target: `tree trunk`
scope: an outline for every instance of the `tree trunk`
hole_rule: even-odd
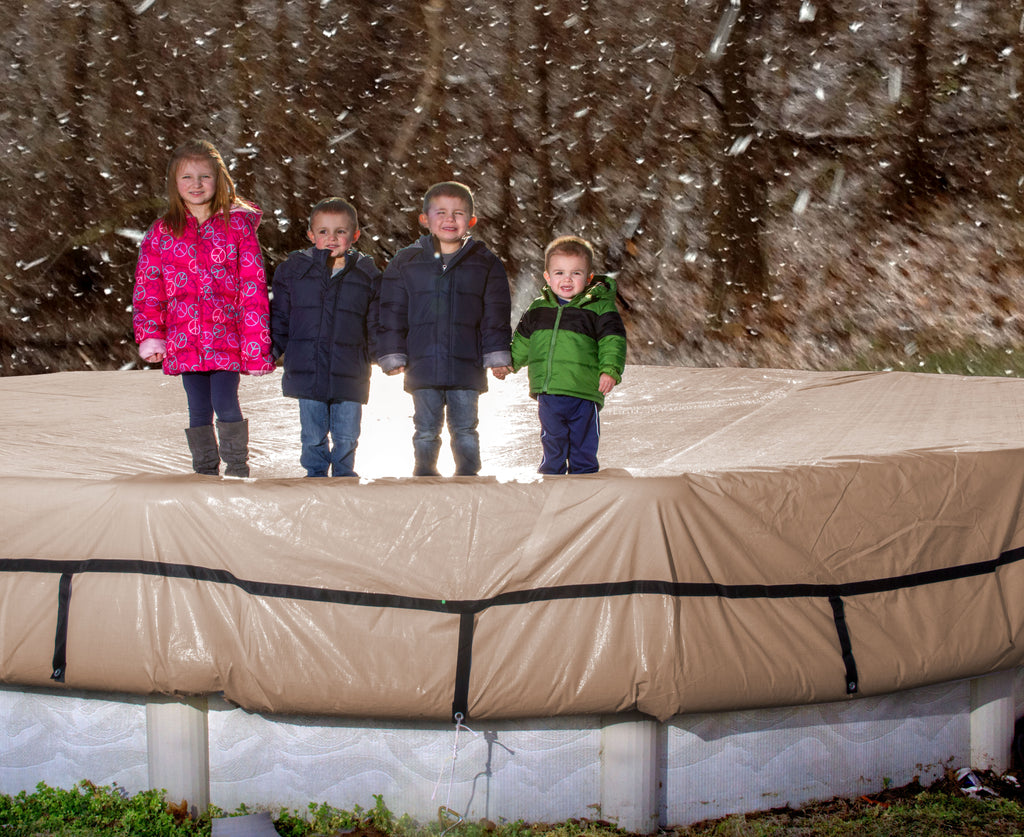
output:
[[[500,217],[498,227],[498,242],[508,275],[514,284],[518,278],[519,266],[516,250],[521,238],[519,224],[515,222],[519,214],[517,206],[517,192],[523,189],[526,183],[516,181],[516,164],[522,152],[515,121],[522,98],[522,89],[517,70],[522,49],[517,0],[507,0],[506,5],[507,34],[504,59],[505,67],[500,88],[504,107],[500,117],[500,129],[491,134],[500,138],[496,164],[500,180]],[[486,112],[489,121],[492,113],[489,107]]]
[[[1011,113],[1011,120],[1016,123],[1017,138],[1024,127],[1024,0],[1014,0],[1010,3],[1011,19],[1015,38],[1011,41],[1014,45],[1008,70],[1012,92],[1015,96]],[[1024,212],[1024,184],[1018,182],[1015,194],[1015,206],[1019,212]],[[1024,152],[1018,139],[1014,144],[1018,171],[1024,170],[1021,162]]]
[[[237,110],[236,136],[231,138],[236,147],[244,148],[254,144],[255,134],[254,126],[258,124],[258,114],[256,119],[250,110],[257,105],[253,96],[253,85],[249,62],[252,57],[250,47],[251,25],[244,25],[236,27],[232,58],[234,66],[233,80],[234,84],[233,94],[234,105]],[[238,192],[244,196],[248,188],[250,194],[253,169],[253,157],[249,154],[241,153],[232,177],[241,187]],[[248,18],[245,0],[235,0],[234,20],[245,22]],[[226,155],[225,150],[221,150],[222,154]]]
[[[437,91],[441,80],[444,55],[445,34],[444,17],[446,0],[428,0],[423,5],[423,14],[426,28],[428,49],[423,72],[413,106],[408,110],[407,115],[399,127],[389,155],[390,160],[395,163],[402,163],[408,158],[412,150],[416,136],[424,120],[435,113]]]
[[[930,133],[932,80],[930,70],[930,57],[934,26],[934,13],[929,0],[915,0],[915,14],[910,39],[909,104],[903,120],[903,138],[896,175],[899,179],[896,188],[894,209],[898,214],[911,208],[916,198],[930,195],[944,187],[944,178],[936,162],[932,137]]]
[[[545,4],[536,3],[534,7],[534,77],[536,85],[535,104],[535,115],[537,127],[537,141],[534,146],[538,173],[537,180],[536,219],[537,237],[543,247],[552,237],[553,192],[550,148],[551,118],[549,55],[547,45],[555,42]]]
[[[723,0],[719,7],[722,21],[733,10],[738,9],[734,24],[714,67],[722,97],[720,105],[721,126],[725,148],[720,160],[720,179],[711,220],[711,239],[715,265],[710,313],[716,326],[734,320],[749,322],[754,312],[769,305],[769,278],[762,247],[766,208],[766,190],[762,168],[763,142],[758,138],[755,122],[757,111],[748,83],[749,46],[753,28],[754,4],[746,0]]]

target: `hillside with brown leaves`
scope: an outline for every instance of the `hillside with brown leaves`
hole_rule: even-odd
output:
[[[229,159],[239,190],[265,211],[261,234],[270,269],[302,245],[307,208],[327,193],[352,198],[362,213],[362,249],[382,264],[415,236],[419,197],[432,181],[459,178],[475,189],[480,236],[504,258],[520,308],[537,291],[542,248],[553,235],[572,232],[592,238],[607,270],[618,274],[632,363],[812,368],[916,368],[937,371],[1018,372],[1024,276],[1024,150],[1020,135],[1024,112],[1024,0],[885,0],[811,0],[782,4],[756,0],[505,2],[456,6],[447,0],[358,4],[345,0],[214,0],[203,9],[166,0],[16,1],[0,8],[0,52],[4,91],[0,114],[0,213],[0,375],[137,365],[130,328],[131,283],[138,238],[161,211],[168,151],[192,135],[211,139]]]

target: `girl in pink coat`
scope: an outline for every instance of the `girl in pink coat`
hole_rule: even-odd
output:
[[[174,150],[167,171],[168,212],[154,223],[142,241],[133,297],[133,325],[140,356],[149,363],[162,363],[165,374],[181,376],[188,402],[189,424],[186,435],[196,473],[217,475],[223,458],[226,476],[248,477],[248,425],[242,415],[238,395],[240,374],[263,375],[275,368],[270,353],[269,306],[263,261],[256,231],[262,214],[257,207],[239,198],[222,157],[209,142],[193,140]]]

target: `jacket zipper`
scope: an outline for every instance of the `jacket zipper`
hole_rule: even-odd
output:
[[[324,340],[325,320],[330,318],[332,326],[337,327],[337,323],[327,311],[337,314],[337,301],[342,289],[342,283],[348,273],[355,263],[355,259],[350,257],[350,252],[346,251],[341,269],[335,275],[331,270],[329,257],[325,264],[326,276],[326,282],[322,284],[323,291],[321,295],[322,307],[321,320],[318,331],[318,353]],[[321,384],[329,391],[332,374],[333,356],[333,329],[327,332],[327,358],[326,381],[319,381],[319,364],[316,364],[315,379],[318,391]],[[331,299],[328,306],[328,295]]]
[[[560,321],[563,311],[566,306],[558,304],[556,319],[551,332],[546,362],[546,373],[542,391],[546,393],[548,389],[553,370],[553,354],[557,333],[560,325]]]
[[[453,338],[453,328],[455,313],[454,291],[447,276],[456,258],[466,245],[465,240],[458,250],[451,254],[447,264],[440,250],[440,246],[438,242],[438,260],[441,264],[441,272],[438,278],[437,292],[440,296],[446,289],[448,294],[449,308],[447,321],[450,325],[447,342],[448,346],[448,368],[445,373],[447,380],[454,380],[455,376],[453,352],[451,351]],[[437,319],[435,326],[435,345],[440,345],[441,320]]]
[[[578,305],[573,305],[579,297],[579,295],[564,304],[559,303],[556,298],[555,303],[557,307],[556,319],[551,331],[551,336],[548,349],[546,363],[546,372],[544,381],[541,392],[546,393],[548,389],[553,370],[553,356],[555,340],[560,326],[560,322],[563,311],[568,307],[574,307],[583,308],[584,303],[590,302],[591,294],[587,293],[590,289],[588,285],[580,294],[586,294],[579,303]]]

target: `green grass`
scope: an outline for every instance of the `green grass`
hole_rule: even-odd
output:
[[[1024,377],[1024,351],[1009,347],[987,347],[972,343],[961,346],[944,348],[933,351],[922,350],[915,344],[908,344],[907,350],[901,351],[879,347],[869,356],[863,355],[856,358],[850,365],[850,370],[874,371],[887,370],[975,376],[1008,377]]]
[[[835,799],[801,808],[733,816],[661,832],[664,837],[903,837],[927,837],[1024,835],[1024,810],[1020,788],[997,777],[985,777],[985,784],[1013,797],[978,799],[961,794],[949,777],[926,790],[916,783],[855,800]],[[0,795],[0,837],[108,837],[115,834],[136,837],[180,837],[211,834],[213,818],[228,815],[214,806],[194,819],[183,805],[166,804],[159,791],[145,791],[131,796],[122,789],[83,782],[68,791],[39,784],[33,793],[23,792],[13,797]],[[626,833],[603,821],[573,820],[557,824],[495,823],[487,821],[459,822],[457,817],[439,815],[438,821],[419,825],[407,817],[395,817],[378,794],[373,808],[347,811],[312,802],[304,812],[281,810],[272,815],[278,832],[285,837],[442,837],[622,837]],[[232,814],[253,813],[244,805]]]
[[[209,817],[204,821],[194,821],[175,813],[173,807],[166,804],[159,791],[145,791],[131,797],[118,787],[103,787],[84,782],[69,790],[49,787],[41,782],[32,794],[23,792],[14,797],[0,795],[0,833],[4,836],[64,835],[78,837],[91,837],[95,835],[119,835],[173,837],[210,833]]]
[[[953,799],[947,796],[926,793],[916,800],[896,803],[884,808],[877,806],[851,806],[846,810],[837,810],[834,806],[824,811],[812,805],[806,810],[748,816],[739,815],[685,829],[678,829],[673,832],[678,837],[792,837],[818,834],[824,837],[949,837],[954,834],[970,837],[1024,834],[1024,810],[1019,803],[1007,800]]]

